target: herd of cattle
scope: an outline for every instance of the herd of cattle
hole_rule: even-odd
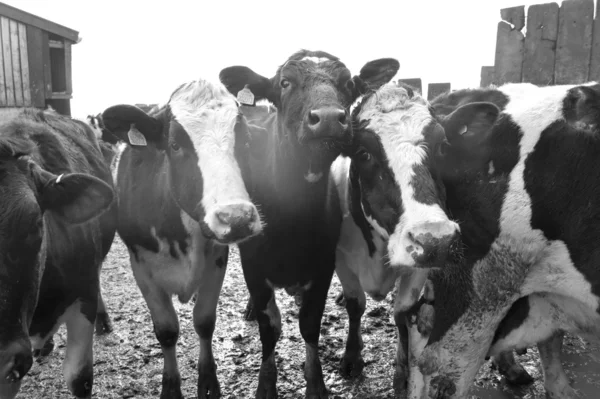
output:
[[[222,69],[217,85],[200,79],[177,87],[165,105],[146,112],[132,105],[115,105],[84,122],[49,111],[26,110],[0,126],[0,399],[14,399],[36,353],[47,354],[53,349],[52,336],[64,322],[68,332],[64,376],[69,390],[78,398],[91,398],[93,383],[93,332],[108,333],[112,327],[100,292],[99,271],[117,232],[128,248],[133,274],[149,309],[164,358],[161,399],[182,398],[176,352],[180,324],[171,299],[174,294],[184,303],[196,295],[192,321],[199,337],[198,398],[220,398],[220,388],[211,344],[230,243],[238,245],[250,299],[247,316],[258,321],[263,356],[255,398],[277,398],[275,347],[281,333],[281,319],[273,290],[284,287],[299,303],[299,328],[306,347],[305,372],[307,399],[328,398],[318,351],[321,320],[334,271],[344,287],[338,298],[348,311],[349,327],[340,373],[353,378],[363,370],[361,324],[367,294],[378,302],[395,290],[394,314],[398,332],[394,386],[398,398],[465,398],[480,366],[490,356],[511,383],[531,382],[531,377],[514,359],[512,351],[538,345],[548,397],[576,397],[559,360],[564,331],[597,339],[600,335],[600,249],[600,111],[600,84],[541,87],[525,84],[454,91],[428,102],[410,87],[392,82],[400,66],[394,58],[370,61],[354,77],[339,59],[325,52],[303,50],[292,55],[269,79],[241,65]]]

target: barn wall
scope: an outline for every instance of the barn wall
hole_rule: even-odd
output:
[[[2,16],[0,16],[0,41],[1,45],[0,58],[0,107],[25,106],[33,106],[32,95],[31,91],[27,29],[26,25]]]

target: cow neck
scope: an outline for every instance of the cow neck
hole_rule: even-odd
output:
[[[351,216],[358,227],[359,227],[366,242],[370,256],[374,255],[376,248],[374,242],[372,229],[365,216],[361,204],[362,199],[361,196],[360,181],[358,172],[353,161],[351,161],[348,176],[348,199]]]

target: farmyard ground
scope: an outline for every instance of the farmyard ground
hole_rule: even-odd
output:
[[[103,294],[115,328],[111,335],[95,338],[94,355],[94,399],[134,398],[158,398],[160,393],[162,366],[162,355],[153,331],[149,312],[133,278],[126,249],[118,237],[104,265],[102,277]],[[391,314],[391,297],[379,303],[369,300],[363,321],[364,355],[366,365],[362,377],[354,381],[341,379],[337,369],[343,351],[347,325],[347,316],[344,308],[337,306],[334,299],[340,290],[339,281],[334,277],[323,320],[320,344],[320,354],[327,386],[333,399],[393,399],[392,379],[395,348],[395,328]],[[228,270],[219,302],[217,325],[214,340],[214,349],[223,398],[253,398],[256,390],[261,348],[256,323],[243,321],[243,313],[248,295],[236,250],[230,251]],[[297,308],[292,298],[282,290],[276,293],[283,323],[282,336],[277,346],[278,386],[280,399],[304,398],[304,379],[302,369],[304,357],[304,346],[298,329]],[[49,357],[35,363],[25,381],[18,399],[67,399],[71,397],[62,378],[62,362],[65,353],[66,331],[63,326],[55,336],[56,349]],[[600,389],[600,350],[578,338],[569,337],[565,342],[563,363],[585,398],[596,398]],[[473,398],[489,399],[520,398],[532,399],[544,397],[537,350],[530,348],[527,354],[518,358],[536,379],[536,383],[521,389],[511,389],[487,364],[483,366],[478,376]],[[180,317],[181,330],[178,346],[178,357],[182,381],[182,388],[185,398],[196,398],[198,342],[192,323],[192,303],[181,304],[175,299],[175,305]]]

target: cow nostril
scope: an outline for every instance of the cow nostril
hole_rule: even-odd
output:
[[[224,211],[218,211],[216,215],[219,221],[222,223],[226,225],[229,225],[231,222],[232,216],[230,212]]]
[[[310,111],[309,112],[309,124],[311,125],[315,125],[319,123],[320,121],[320,119],[318,111],[312,110]]]

